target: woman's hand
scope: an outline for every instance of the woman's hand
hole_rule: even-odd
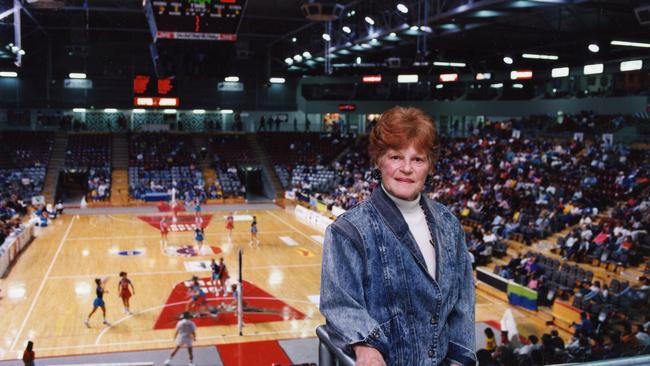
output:
[[[356,361],[355,366],[386,366],[386,364],[381,353],[374,348],[366,346],[359,345],[354,347],[356,357]]]

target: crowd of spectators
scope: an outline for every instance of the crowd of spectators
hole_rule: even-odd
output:
[[[148,193],[171,193],[173,188],[177,199],[182,199],[189,202],[197,198],[203,203],[207,198],[203,173],[196,165],[199,157],[193,146],[191,136],[185,135],[162,133],[141,133],[130,136],[129,144],[129,189],[131,196],[137,199],[144,199]]]
[[[65,154],[64,169],[67,172],[86,175],[87,183],[87,195],[94,201],[99,201],[108,199],[110,195],[111,178],[112,142],[111,136],[107,134],[75,134],[69,136]]]
[[[4,243],[6,239],[11,237],[15,231],[21,231],[22,225],[21,217],[27,213],[27,204],[20,200],[19,200],[17,195],[13,194],[7,199],[0,200],[0,247]]]
[[[614,200],[631,197],[648,183],[649,168],[647,153],[632,152],[620,145],[606,145],[599,143],[587,146],[577,141],[563,142],[549,142],[542,140],[503,139],[482,135],[443,141],[440,158],[435,168],[433,184],[428,194],[432,198],[446,205],[460,218],[482,229],[471,238],[482,242],[487,230],[498,239],[515,237],[528,244],[586,220],[591,221]],[[302,182],[293,182],[293,189],[317,195],[327,204],[332,204],[348,209],[367,197],[378,182],[371,175],[372,170],[365,151],[367,142],[359,141],[344,157],[330,165],[338,180],[336,188],[325,192],[316,192]]]
[[[223,197],[246,197],[246,190],[245,185],[242,184],[239,174],[239,169],[237,164],[226,162],[219,162],[216,167],[216,171],[218,176],[218,182],[216,186],[214,185],[210,188],[212,197],[213,193],[214,192],[218,193],[220,190]]]
[[[648,312],[649,305],[650,279],[642,278],[641,284],[637,286],[619,282],[615,279],[608,285],[601,286],[600,281],[583,280],[574,301],[574,305],[582,309],[579,322],[570,324],[574,331],[569,342],[565,343],[556,330],[545,333],[539,338],[532,333],[523,343],[516,337],[509,338],[507,332],[502,332],[501,342],[498,346],[491,329],[485,331],[486,335],[485,347],[476,352],[481,365],[506,366],[532,366],[576,362],[585,362],[645,354],[650,354],[650,316]],[[531,271],[536,271],[527,262],[523,267],[529,267]]]

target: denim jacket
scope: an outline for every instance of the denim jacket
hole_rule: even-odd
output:
[[[475,364],[475,289],[470,257],[466,247],[464,231],[455,216],[444,206],[421,196],[421,202],[433,240],[436,253],[436,277],[430,276],[421,252],[402,215],[394,203],[381,188],[376,188],[370,198],[337,218],[327,229],[325,237],[321,282],[320,310],[327,321],[327,328],[333,341],[347,353],[353,354],[352,345],[363,343],[379,350],[388,365],[444,365],[454,362],[464,366]]]

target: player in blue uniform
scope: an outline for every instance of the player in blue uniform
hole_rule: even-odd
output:
[[[250,232],[251,234],[251,238],[249,244],[252,248],[254,242],[257,247],[259,247],[260,242],[258,238],[257,237],[257,232],[258,232],[256,216],[253,216],[253,220],[251,224]]]
[[[210,265],[212,272],[212,283],[215,288],[216,288],[219,283],[220,273],[221,275],[220,267],[218,263],[216,263],[215,259],[211,259],[211,265]]]
[[[197,254],[201,255],[203,252],[204,231],[202,228],[198,227],[195,230],[195,240],[197,244],[198,250]]]
[[[99,277],[95,279],[96,289],[96,297],[93,302],[93,308],[85,322],[86,327],[90,327],[89,321],[92,316],[98,308],[101,308],[103,317],[103,324],[110,326],[110,324],[106,320],[106,314],[105,303],[103,298],[104,294],[108,293],[108,291],[104,289],[104,285],[108,279],[102,281]]]
[[[197,314],[201,315],[201,310],[207,310],[208,303],[207,299],[207,295],[202,289],[197,276],[193,276],[189,291],[190,299],[186,306],[186,311],[195,310]]]

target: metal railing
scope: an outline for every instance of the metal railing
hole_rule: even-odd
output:
[[[639,356],[620,358],[614,359],[588,362],[561,364],[563,366],[575,365],[588,366],[645,366],[650,365],[650,355],[643,355]],[[560,366],[560,364],[556,364],[558,365],[553,366]]]
[[[330,338],[330,336],[324,325],[319,325],[316,330],[316,334],[319,339],[319,366],[354,366],[356,361],[342,351],[343,350],[335,345]]]

